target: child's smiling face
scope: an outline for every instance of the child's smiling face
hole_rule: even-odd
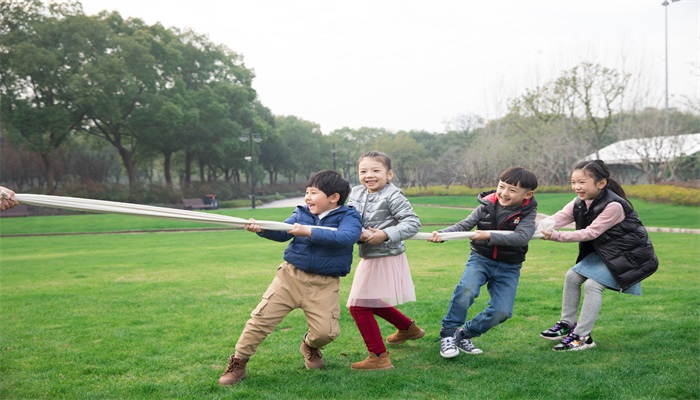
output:
[[[501,181],[500,180],[496,190],[496,195],[497,195],[499,204],[504,207],[511,207],[520,206],[524,200],[530,198],[534,195],[534,191],[526,188],[523,188],[518,185],[514,185]]]
[[[572,190],[576,193],[577,196],[583,200],[591,200],[596,198],[607,184],[607,180],[605,178],[595,183],[595,179],[591,176],[583,169],[579,169],[572,172],[571,179]]]
[[[381,191],[389,182],[393,176],[393,170],[387,170],[387,167],[380,161],[376,159],[365,157],[360,160],[358,164],[358,168],[359,182],[366,187],[369,193],[375,193]]]
[[[319,189],[315,187],[308,187],[306,191],[304,199],[312,214],[318,215],[336,208],[340,195],[335,193],[329,196]]]

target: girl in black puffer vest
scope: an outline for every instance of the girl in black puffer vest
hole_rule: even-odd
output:
[[[542,332],[540,336],[549,340],[563,339],[561,343],[555,346],[553,350],[582,350],[596,346],[590,334],[602,304],[602,292],[606,288],[630,294],[641,295],[641,281],[655,272],[658,267],[658,260],[646,231],[619,183],[610,178],[609,170],[602,160],[580,162],[572,171],[572,188],[578,196],[553,216],[555,229],[575,222],[576,230],[572,232],[560,232],[555,230],[544,233],[543,239],[564,242],[579,242],[579,253],[575,264],[566,274],[563,295],[561,319],[552,327]],[[576,317],[579,307],[582,285],[584,289],[584,299],[577,322]]]

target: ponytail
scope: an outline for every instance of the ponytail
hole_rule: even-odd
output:
[[[598,159],[593,161],[583,161],[576,164],[573,168],[573,170],[584,170],[593,178],[596,183],[605,178],[607,182],[606,187],[613,192],[627,201],[632,206],[631,202],[627,198],[625,193],[620,183],[614,179],[610,178],[610,171],[603,161]]]

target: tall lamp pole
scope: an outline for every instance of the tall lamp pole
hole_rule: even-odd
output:
[[[334,144],[333,143],[331,153],[332,151],[333,169],[334,171],[337,170],[336,165],[337,156],[336,145]]]
[[[254,165],[254,152],[253,143],[256,142],[258,143],[262,141],[260,134],[249,132],[248,136],[242,135],[238,139],[244,142],[249,141],[250,143],[250,156],[244,158],[248,161],[250,161],[250,171],[251,193],[251,208],[255,210],[255,188]]]
[[[352,182],[350,175],[352,171],[351,169],[353,164],[353,162],[349,160],[348,160],[346,161],[345,162],[345,178],[350,182]]]
[[[668,60],[668,8],[669,4],[670,4],[668,0],[664,0],[662,4],[665,10],[665,129],[664,133],[668,133],[669,123],[669,83]],[[671,2],[676,2],[681,0],[671,0]]]

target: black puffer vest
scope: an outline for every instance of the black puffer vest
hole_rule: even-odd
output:
[[[479,202],[483,205],[486,214],[477,224],[477,230],[497,230],[514,231],[517,227],[520,220],[532,212],[536,212],[537,203],[534,197],[524,200],[522,205],[519,209],[514,211],[509,215],[497,227],[497,197],[491,195],[497,191],[482,192],[478,197]],[[522,263],[525,259],[526,254],[528,250],[528,246],[507,246],[489,245],[487,241],[471,241],[471,249],[476,252],[485,257],[508,263]]]
[[[625,216],[624,220],[606,231],[594,240],[579,243],[579,254],[576,262],[581,261],[584,257],[595,250],[605,263],[622,290],[626,289],[653,274],[658,269],[658,261],[646,230],[635,211],[627,201],[608,189],[604,189],[593,201],[588,209],[584,201],[576,199],[573,210],[576,229],[583,229],[590,225],[610,202],[617,202],[621,204],[624,210]]]

